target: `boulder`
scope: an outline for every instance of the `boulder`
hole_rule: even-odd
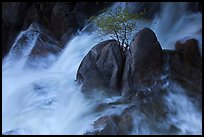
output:
[[[188,40],[178,41],[177,40],[175,47],[176,51],[177,51],[183,54],[188,62],[193,62],[191,61],[198,63],[197,65],[195,64],[196,66],[200,66],[201,64],[201,55],[198,44],[198,41],[194,39],[186,39]]]
[[[109,116],[103,116],[96,120],[93,125],[94,129],[94,131],[85,133],[88,135],[92,134],[93,135],[126,135],[132,130],[133,124],[132,118],[131,114],[127,113],[129,114],[123,114],[119,115],[113,114]]]
[[[166,58],[165,61],[168,58],[169,75],[170,79],[179,83],[183,88],[188,90],[191,95],[199,93],[199,97],[202,92],[202,57],[199,49],[198,42],[197,40],[193,39],[188,39],[186,40],[181,40],[176,42],[175,48],[176,50],[174,51],[164,50],[163,53]]]
[[[59,43],[54,35],[54,34],[49,31],[45,29],[37,23],[33,23],[30,27],[32,27],[32,31],[38,31],[40,32],[36,42],[35,46],[32,50],[30,56],[42,56],[42,57],[46,55],[47,54],[52,54],[56,55],[60,53],[61,50],[60,47]],[[39,31],[38,29],[39,27]]]
[[[109,40],[101,42],[92,48],[82,61],[77,72],[77,79],[82,86],[82,90],[85,91],[92,89],[99,89],[114,90],[118,90],[120,87],[120,83],[122,74],[123,62],[121,50],[120,46],[119,46],[115,40]]]
[[[153,31],[148,28],[144,28],[134,36],[134,37],[129,48],[126,59],[124,69],[122,81],[122,92],[125,93],[131,90],[135,92],[142,87],[151,87],[151,86],[160,76],[163,66],[162,49]]]
[[[10,52],[10,56],[14,59],[16,60],[23,59],[27,59],[25,63],[25,65],[32,65],[32,67],[38,67],[36,66],[44,67],[48,67],[45,65],[51,65],[52,62],[56,59],[58,55],[61,51],[61,49],[53,34],[45,29],[40,25],[37,23],[32,23],[28,29],[20,33],[17,39]],[[46,58],[46,62],[44,64],[39,60],[43,59],[45,60]],[[52,59],[47,59],[47,58],[51,56]],[[41,64],[39,63],[40,61],[41,63]]]

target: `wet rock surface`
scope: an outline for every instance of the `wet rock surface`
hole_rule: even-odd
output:
[[[120,86],[120,81],[122,74],[123,58],[122,60],[121,50],[119,46],[115,40],[108,40],[100,43],[93,47],[90,51],[84,58],[81,63],[77,72],[77,79],[81,85],[83,83],[82,90],[87,91],[92,89],[99,88],[108,90],[118,90]]]
[[[59,43],[56,39],[52,33],[45,29],[37,23],[32,23],[29,28],[21,33],[18,39],[17,39],[10,52],[12,55],[11,57],[16,60],[20,59],[21,58],[27,58],[25,65],[32,65],[32,67],[38,67],[36,66],[47,67],[46,65],[51,65],[51,63],[56,60],[58,56],[62,49],[60,48]],[[45,62],[44,66],[42,65],[44,64],[38,64],[39,60],[47,58],[49,56],[53,59],[50,59],[51,62]]]
[[[98,119],[93,123],[93,127],[95,131],[91,131],[86,133],[88,135],[126,135],[132,130],[133,122],[131,113],[126,112],[127,110],[120,115],[116,115],[116,114],[111,115],[103,116]]]
[[[202,57],[199,49],[197,40],[193,39],[188,39],[186,40],[178,41],[175,46],[175,51],[171,50],[164,50],[163,52],[164,56],[166,56],[169,67],[169,76],[171,80],[175,81],[181,85],[183,85],[181,86],[189,91],[188,93],[192,96],[200,96],[202,92],[202,66]]]
[[[148,93],[155,89],[152,88],[158,87],[159,82],[155,83],[160,78],[162,71],[163,67],[163,63],[162,50],[160,45],[153,31],[147,28],[145,28],[136,34],[131,44],[129,49],[126,54],[123,53],[120,47],[116,42],[112,40],[104,41],[95,46],[91,50],[85,57],[81,63],[78,70],[77,75],[77,80],[82,86],[82,90],[88,90],[96,88],[100,89],[101,87],[106,88],[106,91],[110,90],[114,90],[122,94],[128,94],[131,92],[138,93],[139,96],[147,96],[144,94],[150,94]]]
[[[171,92],[178,94],[183,94],[182,91],[184,90],[188,91],[187,96],[194,101],[196,100],[198,104],[202,104],[202,88],[201,84],[202,80],[202,59],[197,40],[193,39],[186,39],[178,41],[175,46],[175,50],[162,50],[160,45],[154,33],[150,29],[146,28],[136,34],[124,59],[125,61],[124,65],[120,66],[122,71],[122,79],[116,81],[123,84],[119,88],[121,96],[117,101],[110,103],[99,104],[95,111],[98,112],[103,111],[111,107],[116,107],[119,105],[127,105],[127,107],[118,114],[105,115],[98,118],[93,124],[93,131],[87,131],[86,135],[113,135],[136,134],[132,132],[137,130],[139,134],[143,134],[154,131],[154,134],[179,134],[182,130],[174,123],[163,123],[171,116],[177,116],[176,111],[181,111],[170,107],[165,103],[172,103],[174,100],[169,100],[165,97]],[[99,59],[98,53],[111,41],[105,41],[100,43],[91,50],[84,59],[79,68],[80,72],[83,67],[83,72],[92,71],[92,67],[89,66],[85,67],[91,60],[91,66],[97,66],[97,62],[92,60]],[[112,74],[104,68],[108,66],[103,66],[103,75]],[[86,79],[87,75],[83,75],[83,79],[78,75],[77,80],[80,80]],[[90,57],[94,50],[95,56]],[[133,129],[133,125],[136,125],[137,129]],[[92,81],[96,80],[100,80],[93,77]],[[103,64],[109,60],[103,60]],[[168,125],[163,128],[162,124]],[[101,66],[98,66],[98,70],[102,68]],[[148,131],[149,128],[153,131]],[[201,108],[203,106],[197,105]],[[87,77],[90,78],[91,74]],[[87,63],[84,62],[86,59]],[[148,124],[148,129],[146,129]],[[154,122],[157,121],[157,124]],[[116,57],[110,56],[114,58]]]
[[[162,50],[160,45],[153,31],[147,28],[144,28],[139,32],[135,35],[131,43],[130,48],[127,52],[126,60],[124,68],[122,83],[122,92],[126,92],[130,90],[137,90],[141,85],[148,86],[153,85],[153,83],[152,82],[156,80],[160,76],[162,69],[163,65],[162,54]]]
[[[46,29],[52,32],[60,43],[62,44],[61,47],[63,47],[66,42],[70,39],[73,34],[77,32],[77,30],[82,28],[87,23],[87,19],[92,16],[96,15],[103,9],[107,7],[113,3],[101,2],[2,2],[2,29],[3,39],[2,48],[3,48],[2,53],[2,58],[7,54],[13,43],[15,38],[22,29],[27,29],[31,23],[36,22],[40,24]]]

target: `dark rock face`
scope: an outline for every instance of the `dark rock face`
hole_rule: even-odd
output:
[[[28,59],[26,63],[28,65],[32,65],[32,67],[36,67],[38,66],[43,67],[47,67],[51,65],[56,60],[58,56],[61,52],[60,44],[59,43],[56,39],[52,33],[45,29],[41,27],[40,32],[40,34],[39,34],[34,47],[29,55]],[[47,60],[44,64],[40,64],[39,66],[39,60],[47,58],[47,57],[51,57],[51,59]],[[36,27],[38,26],[33,26],[33,31],[36,31]],[[37,23],[36,25],[38,25]],[[49,61],[51,62],[48,62]]]
[[[174,80],[180,84],[186,89],[187,89],[192,92],[193,91],[195,93],[201,93],[202,91],[202,85],[201,87],[202,79],[202,59],[198,45],[198,42],[194,39],[187,39],[189,40],[179,41],[177,42],[175,46],[176,51],[165,51],[164,49],[164,56],[168,56],[169,72],[170,77],[173,81]]]
[[[34,22],[38,22],[39,23],[48,30],[52,32],[56,37],[59,42],[63,45],[67,41],[69,40],[71,35],[75,33],[78,29],[82,28],[86,23],[86,21],[90,16],[97,15],[99,11],[106,7],[112,3],[100,2],[63,2],[31,2],[33,3],[25,2],[2,2],[2,29],[3,43],[2,58],[7,54],[15,38],[19,32],[23,29],[27,29],[30,24]]]
[[[151,19],[152,19],[156,16],[155,15],[159,14],[160,10],[161,12],[162,7],[162,3],[160,2],[140,2],[139,4],[135,4],[134,7],[135,7],[132,12],[135,13],[140,13],[145,11],[146,13],[144,14],[144,18]],[[202,14],[202,3],[200,2],[188,2],[187,5],[187,9],[192,12],[201,12]],[[132,5],[132,4],[133,3],[129,4]]]
[[[119,46],[115,40],[109,40],[102,42],[93,47],[91,50],[85,57],[81,63],[77,73],[77,80],[81,83],[83,83],[82,89],[85,90],[97,88],[108,89],[114,90],[119,89],[120,85],[120,81],[122,74],[123,62],[121,52],[121,50]]]
[[[40,33],[39,28],[37,28],[32,25],[25,31],[21,31],[23,32],[19,33],[18,37],[16,39],[15,43],[14,43],[12,48],[10,52],[10,56],[17,60],[21,58],[27,57],[30,52],[31,49],[32,51],[32,45],[34,45],[35,40],[38,36]]]
[[[162,51],[161,47],[153,31],[147,28],[144,28],[144,29],[137,33],[133,39],[131,43],[130,48],[127,55],[123,74],[123,78],[122,82],[123,84],[122,91],[125,92],[130,91],[128,90],[133,90],[137,91],[138,87],[142,84],[149,85],[151,85],[153,81],[160,76],[161,71],[163,66]]]
[[[37,23],[34,23],[30,25],[30,27],[25,31],[21,32],[19,39],[17,39],[15,44],[13,46],[10,53],[12,58],[16,60],[24,58],[27,58],[26,64],[25,65],[39,66],[39,60],[42,59],[46,58],[50,55],[54,58],[56,59],[58,55],[61,51],[61,49],[59,46],[59,44],[53,36],[53,34],[47,30],[45,29]],[[50,65],[52,65],[47,62],[44,64]]]
[[[160,78],[160,74],[162,73],[163,65],[162,49],[153,31],[145,27],[144,29],[137,33],[132,41],[129,49],[126,55],[123,53],[121,49],[114,40],[110,40],[102,42],[95,46],[86,56],[83,60],[78,70],[77,76],[77,80],[82,84],[83,84],[82,89],[84,90],[97,89],[105,89],[105,91],[113,90],[117,90],[125,94],[127,93],[130,94],[137,92],[140,97],[146,96],[152,88],[158,87],[158,83],[155,87],[155,81]]]
[[[133,124],[133,119],[130,111],[125,110],[121,115],[115,115],[115,114],[108,116],[103,116],[96,120],[93,125],[94,129],[94,131],[85,133],[88,135],[126,135],[132,130]]]
[[[201,12],[202,14],[202,3],[200,2],[189,2],[188,6],[189,10],[191,10],[193,12]]]
[[[2,5],[2,15],[3,21],[4,21],[9,25],[16,28],[19,27],[21,27],[22,23],[22,21],[23,21],[25,17],[26,11],[29,5],[27,2],[3,2]]]
[[[22,23],[25,17],[25,14],[27,9],[29,5],[27,2],[3,2],[2,5],[2,40],[2,58],[7,54],[17,35],[21,30],[22,28]]]
[[[8,3],[3,2],[2,5],[2,59],[9,50],[11,46],[12,42],[13,43],[16,36],[18,32],[19,30],[20,32],[19,25],[20,19],[21,19],[25,10],[26,9],[22,8],[25,3],[20,3],[16,4]],[[18,20],[16,17],[16,16],[18,13],[19,9],[22,9],[22,13]],[[12,13],[11,11],[10,9],[12,9]]]

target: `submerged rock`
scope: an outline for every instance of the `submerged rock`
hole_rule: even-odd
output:
[[[88,135],[120,135],[127,135],[132,129],[133,123],[131,114],[124,113],[120,115],[113,115],[115,114],[108,116],[103,116],[96,120],[93,125],[95,131],[85,133]]]
[[[123,61],[120,47],[115,40],[108,40],[100,43],[93,47],[90,51],[85,57],[82,61],[77,72],[77,80],[82,84],[82,90],[86,91],[88,90],[95,89],[118,90],[120,86],[120,80],[122,75]]]

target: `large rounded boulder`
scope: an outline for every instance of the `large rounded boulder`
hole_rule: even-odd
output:
[[[131,43],[128,52],[127,50],[127,55],[124,69],[122,83],[123,83],[122,88],[123,93],[125,93],[131,90],[132,91],[140,91],[141,87],[150,87],[154,84],[156,79],[161,76],[160,75],[163,67],[162,50],[162,49],[159,42],[158,41],[156,36],[152,30],[148,28],[144,28],[135,35]]]
[[[119,90],[122,73],[123,63],[122,55],[120,46],[119,46],[115,40],[109,40],[101,42],[92,48],[82,61],[79,67],[77,74],[77,79],[82,86],[82,90],[85,91],[95,89],[102,89],[106,90],[111,91]]]

